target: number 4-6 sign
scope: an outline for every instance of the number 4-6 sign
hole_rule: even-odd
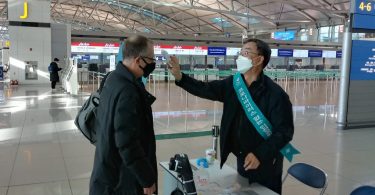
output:
[[[372,10],[372,6],[371,2],[369,2],[366,4],[363,2],[361,2],[359,6],[359,9],[363,10],[361,11],[367,10],[365,11],[371,12]]]
[[[375,5],[375,0],[356,0],[355,9],[355,13],[362,14],[364,14],[375,15],[374,7]]]

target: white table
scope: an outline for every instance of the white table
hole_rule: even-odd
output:
[[[237,174],[237,171],[230,167],[225,164],[221,170],[220,167],[220,162],[216,160],[210,167],[206,169],[208,173],[209,177],[209,183],[208,188],[202,189],[197,185],[196,186],[199,195],[229,195],[229,194],[233,195],[237,194],[238,195],[244,194],[251,195],[276,195],[278,194],[269,189],[256,183],[249,185],[247,179]],[[163,169],[163,195],[170,195],[173,190],[177,187],[182,190],[182,182],[180,178],[178,178],[177,173],[169,170],[169,162],[160,162],[160,165]],[[235,186],[240,187],[240,192],[232,193],[224,193]],[[196,158],[190,161],[193,170],[193,174],[196,174],[195,168],[196,166]]]

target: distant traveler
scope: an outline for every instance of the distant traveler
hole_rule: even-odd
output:
[[[224,103],[222,119],[221,120],[220,146],[221,150],[221,167],[225,162],[231,151],[237,158],[237,170],[240,175],[249,179],[249,183],[258,183],[280,194],[281,194],[282,182],[283,156],[280,150],[287,153],[283,155],[290,157],[290,152],[294,153],[294,148],[290,149],[288,143],[292,140],[294,132],[292,105],[286,92],[262,72],[267,65],[270,59],[271,51],[267,43],[257,39],[248,39],[244,41],[237,63],[238,73],[223,80],[212,81],[207,83],[199,81],[180,72],[180,66],[177,58],[173,55],[169,63],[169,67],[176,80],[176,84],[190,93],[197,96],[215,101],[219,101]],[[253,109],[258,106],[259,111]],[[253,104],[248,100],[253,99]],[[268,140],[263,137],[268,135]],[[270,124],[264,124],[268,121]]]
[[[54,90],[57,82],[59,82],[59,76],[58,72],[62,70],[62,68],[59,68],[58,65],[59,60],[58,58],[54,58],[54,61],[50,63],[49,67],[48,68],[49,73],[50,71],[50,76],[51,86],[52,90]]]
[[[139,80],[142,76],[147,77],[155,68],[155,64],[153,42],[145,37],[141,36],[132,36],[127,39],[123,51],[123,61],[118,63],[115,70],[108,76],[100,96],[100,103],[98,108],[97,125],[97,139],[94,163],[90,184],[90,195],[139,195],[156,193],[157,178],[156,144],[153,123],[153,119],[151,105],[157,99],[146,91],[144,85]]]

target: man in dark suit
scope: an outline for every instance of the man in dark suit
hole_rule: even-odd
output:
[[[153,126],[153,121],[151,105],[156,99],[146,91],[143,85],[139,80],[142,76],[147,77],[155,68],[155,64],[153,42],[145,37],[141,36],[132,36],[127,39],[123,52],[123,61],[118,63],[115,70],[108,76],[101,93],[97,119],[97,139],[94,164],[90,184],[90,195],[110,195],[114,194],[129,195],[141,195],[145,194],[149,195],[156,192],[157,178],[156,144]]]
[[[256,105],[273,127],[272,134],[268,139],[264,139],[248,119],[234,88],[233,83],[234,76],[231,76],[223,80],[212,81],[207,83],[196,80],[186,75],[181,73],[179,63],[176,57],[172,56],[169,63],[170,69],[176,80],[176,84],[194,95],[215,101],[223,102],[224,106],[221,122],[220,144],[221,162],[221,166],[226,162],[229,153],[233,153],[237,158],[237,169],[239,174],[249,179],[249,183],[256,182],[280,194],[281,194],[282,180],[283,157],[280,150],[292,140],[294,132],[292,105],[286,92],[262,72],[267,65],[270,59],[271,51],[267,43],[257,39],[248,39],[244,41],[240,55],[237,61],[237,67],[246,85],[245,87],[249,92]]]

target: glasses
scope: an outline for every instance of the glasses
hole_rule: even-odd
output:
[[[258,55],[260,54],[253,52],[245,50],[241,50],[239,53],[240,55],[245,56],[249,56],[249,54]]]
[[[154,63],[156,60],[157,59],[148,57],[144,56],[141,56],[141,57],[144,61],[144,58],[150,60],[152,60]]]

